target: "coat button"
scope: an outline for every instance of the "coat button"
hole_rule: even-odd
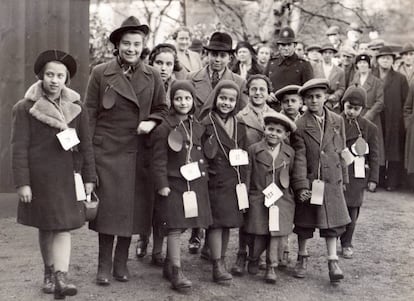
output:
[[[204,177],[206,174],[204,171],[200,173],[202,174],[201,175]]]
[[[200,164],[203,164],[204,162],[203,158],[202,160],[201,158],[199,161]]]
[[[197,150],[200,151],[201,151],[201,146],[197,146]]]

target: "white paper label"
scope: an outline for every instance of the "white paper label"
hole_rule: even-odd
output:
[[[245,150],[239,149],[231,149],[229,153],[229,159],[231,166],[235,166],[248,165],[249,161],[248,160],[248,154]]]
[[[272,183],[266,187],[262,192],[265,196],[265,203],[264,203],[266,207],[270,207],[273,204],[282,196],[283,196],[283,192],[280,189],[275,183]]]
[[[279,231],[279,210],[278,206],[273,206],[269,207],[269,231]]]
[[[191,181],[201,177],[201,173],[199,167],[198,162],[194,162],[181,166],[180,171],[183,176],[187,181]]]
[[[345,148],[341,153],[341,157],[342,157],[346,165],[347,166],[348,166],[353,163],[354,159],[355,161],[355,156],[352,154],[348,148]]]
[[[81,175],[78,173],[74,173],[75,190],[76,194],[77,201],[81,201],[86,200],[87,196],[86,195],[83,181]]]
[[[313,204],[317,205],[321,205],[323,204],[324,194],[324,181],[320,180],[316,179],[318,180],[314,180],[312,184],[312,192],[310,203]]]
[[[365,157],[363,156],[359,156],[355,158],[354,165],[354,177],[357,178],[365,178]]]
[[[241,210],[249,208],[249,204],[247,188],[245,184],[243,183],[241,183],[236,185],[236,193],[238,201],[239,210]]]
[[[69,128],[61,132],[56,135],[60,143],[64,150],[68,150],[80,143],[80,141],[74,128]]]
[[[183,200],[184,212],[185,218],[190,218],[199,216],[198,215],[198,208],[196,195],[194,191],[187,191],[183,193]]]

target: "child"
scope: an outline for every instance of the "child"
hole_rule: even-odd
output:
[[[254,250],[252,258],[253,261],[258,261],[261,253],[266,249],[266,257],[267,266],[265,276],[265,281],[269,283],[276,283],[276,278],[275,269],[278,265],[279,259],[279,253],[292,230],[295,207],[294,198],[290,189],[289,180],[292,171],[294,158],[294,150],[283,141],[288,138],[288,133],[296,131],[296,124],[284,115],[276,112],[272,112],[264,115],[264,120],[265,126],[263,139],[249,147],[249,156],[250,160],[248,176],[249,188],[249,198],[250,206],[247,215],[247,219],[245,227],[247,232],[255,235],[254,246]],[[268,204],[263,190],[275,184],[283,192],[282,196]],[[279,211],[276,215],[278,229],[270,228],[270,215],[268,206],[276,207]]]
[[[375,125],[360,115],[366,104],[366,93],[364,89],[360,87],[351,86],[346,91],[342,99],[344,110],[341,115],[345,121],[346,144],[349,150],[357,157],[364,158],[368,164],[369,168],[367,169],[368,173],[365,177],[360,176],[356,177],[354,172],[358,163],[355,162],[348,167],[349,177],[349,184],[346,184],[346,188],[344,192],[349,214],[352,222],[346,226],[346,231],[341,236],[342,254],[344,258],[352,259],[353,253],[352,238],[364,196],[364,188],[368,185],[368,190],[374,192],[378,183],[379,171],[379,156],[378,133]],[[361,143],[364,148],[367,143],[367,150],[362,153],[356,146]],[[365,165],[362,161],[362,167],[365,173]]]
[[[297,131],[291,136],[291,144],[295,150],[294,175],[292,182],[292,186],[297,196],[297,200],[295,212],[295,226],[294,231],[298,236],[298,259],[295,269],[295,277],[304,278],[306,274],[308,252],[306,247],[308,239],[312,238],[315,228],[320,228],[320,237],[325,238],[328,254],[329,277],[332,283],[336,283],[345,277],[339,267],[336,246],[337,238],[345,232],[345,227],[350,221],[343,192],[343,184],[348,182],[347,170],[340,153],[346,148],[344,122],[342,117],[326,109],[324,105],[327,100],[327,90],[329,86],[328,80],[318,78],[307,81],[298,92],[303,98],[308,109],[297,121]]]
[[[232,276],[226,269],[224,261],[229,240],[229,236],[230,228],[240,228],[243,224],[243,211],[239,207],[236,192],[236,186],[242,183],[243,177],[241,169],[244,168],[242,164],[231,165],[230,161],[233,160],[233,155],[235,150],[240,151],[245,147],[245,139],[246,137],[245,128],[237,119],[235,115],[238,110],[237,107],[240,103],[240,91],[238,85],[229,80],[222,80],[216,85],[214,93],[215,98],[210,113],[201,121],[206,128],[204,139],[205,150],[209,168],[209,194],[213,219],[213,223],[210,227],[207,234],[213,265],[213,280],[220,284],[227,284],[232,280]],[[247,159],[247,152],[243,152],[246,156]],[[246,166],[249,162],[244,162]]]
[[[303,105],[302,98],[298,94],[298,90],[302,87],[298,85],[289,85],[280,89],[275,92],[275,97],[280,100],[281,104],[282,111],[280,112],[288,116],[292,121],[296,122],[299,117],[301,116],[300,111]]]
[[[195,91],[190,82],[185,80],[176,80],[171,86],[171,107],[169,116],[155,130],[152,136],[153,146],[153,154],[152,158],[154,183],[157,194],[155,205],[155,212],[154,217],[157,223],[163,225],[167,233],[167,257],[165,261],[163,273],[164,277],[171,281],[172,288],[182,292],[191,288],[192,284],[183,274],[181,266],[180,253],[180,238],[185,229],[198,227],[207,228],[212,222],[211,212],[208,191],[208,179],[207,168],[201,144],[201,138],[205,128],[193,119]]]

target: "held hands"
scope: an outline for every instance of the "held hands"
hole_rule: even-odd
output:
[[[157,191],[159,195],[166,197],[170,194],[170,190],[171,191],[169,187],[164,187],[162,188]]]
[[[32,199],[32,191],[30,186],[26,185],[25,186],[21,186],[17,188],[17,193],[21,202],[26,203],[30,203]]]
[[[272,102],[277,102],[277,98],[276,98],[274,93],[272,91],[269,95],[268,100],[267,98],[267,102],[271,103]]]
[[[378,185],[374,182],[368,182],[368,191],[370,192],[374,192],[376,191],[376,187]]]
[[[298,192],[298,198],[302,203],[305,202],[311,198],[311,194],[312,195],[310,190],[307,189],[303,189]]]
[[[155,128],[156,124],[156,122],[151,120],[147,121],[143,121],[138,125],[137,132],[138,135],[144,134],[148,134],[149,133]]]
[[[94,188],[94,183],[84,183],[85,191],[86,195],[89,195],[93,192]]]

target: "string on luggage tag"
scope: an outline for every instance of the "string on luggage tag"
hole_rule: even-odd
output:
[[[228,162],[230,162],[229,156],[226,152],[219,136],[218,133],[215,123],[212,117],[212,113],[210,112],[209,111],[209,116],[211,123],[212,123],[216,138],[220,147],[223,152],[224,155]],[[238,135],[237,130],[237,120],[238,119],[234,118],[234,125],[235,131],[234,135],[235,137],[234,139],[235,147],[238,148],[237,139]],[[235,169],[238,179],[238,183],[241,184],[241,178],[239,166],[231,166]]]
[[[355,123],[358,131],[359,133],[359,137],[362,137],[362,133],[358,122],[356,119],[352,119]]]
[[[67,125],[66,119],[62,109],[60,105],[59,105],[61,102],[61,94],[59,97],[59,102],[54,101],[49,99],[53,106],[55,106],[58,111],[59,114],[65,124]],[[72,148],[74,147],[70,148],[70,152],[71,151],[75,150]]]
[[[182,120],[181,119],[180,124],[183,128],[185,132],[186,136],[189,141],[189,146],[187,150],[186,159],[186,164],[190,163],[191,161],[191,152],[194,144],[193,143],[193,129],[192,124],[193,120],[190,118],[188,118],[189,122],[189,133],[186,127]],[[187,179],[187,191],[189,191],[191,190],[190,185],[190,183]]]
[[[321,136],[319,146],[319,152],[321,155],[322,151],[322,144],[324,135],[325,121],[323,118],[322,123],[322,128],[321,125],[317,118],[314,116],[316,122],[319,128]],[[321,160],[319,156],[318,165],[318,180],[322,179],[321,178]]]

